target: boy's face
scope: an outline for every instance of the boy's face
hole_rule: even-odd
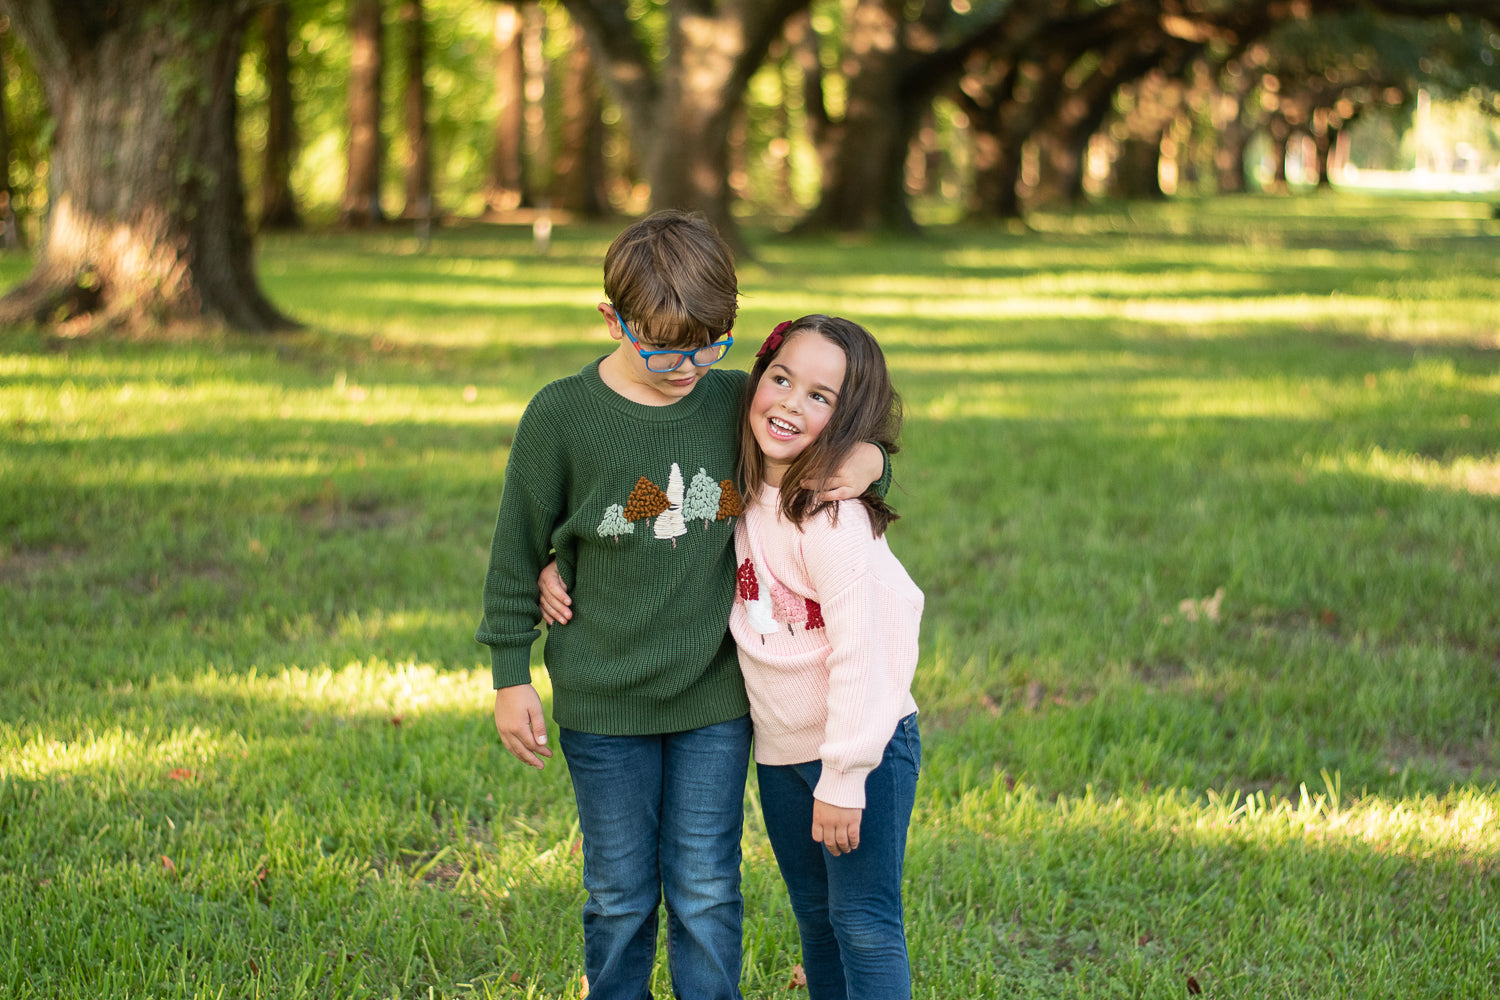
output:
[[[626,334],[613,307],[606,303],[601,303],[598,308],[606,320],[612,338],[618,342],[615,354],[618,370],[630,380],[635,388],[657,405],[665,405],[687,396],[698,382],[710,369],[697,367],[685,357],[676,369],[666,372],[651,371],[635,345]],[[657,350],[657,345],[641,342],[641,350]]]

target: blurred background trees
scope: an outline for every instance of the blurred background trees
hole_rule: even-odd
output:
[[[89,315],[124,324],[199,318],[251,329],[284,322],[255,289],[249,233],[257,227],[431,225],[462,218],[565,220],[673,206],[701,211],[732,236],[741,219],[812,230],[916,229],[924,223],[1023,219],[1029,211],[1102,197],[1144,198],[1374,181],[1500,189],[1500,22],[1490,0],[427,0],[3,0],[0,4],[0,242],[40,247],[33,277],[0,302],[0,320],[58,322]]]

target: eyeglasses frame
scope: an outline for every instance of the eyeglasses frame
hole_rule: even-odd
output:
[[[615,316],[623,330],[641,357],[646,360],[647,369],[658,375],[676,371],[680,368],[684,359],[689,361],[697,368],[709,367],[723,360],[735,339],[726,331],[725,339],[694,349],[680,349],[644,350],[636,337],[628,326],[622,314],[615,308]],[[651,367],[650,357],[671,354],[679,355],[678,363],[669,368],[659,371]],[[724,348],[717,359],[707,364],[699,364],[694,357],[698,352],[707,348],[720,346]]]

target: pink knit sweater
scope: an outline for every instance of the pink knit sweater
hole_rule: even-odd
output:
[[[802,530],[779,516],[779,490],[765,486],[749,503],[736,529],[737,589],[730,620],[751,705],[756,762],[779,765],[821,760],[823,768],[814,797],[840,807],[864,808],[864,779],[878,764],[899,720],[917,709],[910,690],[918,654],[918,632],[924,597],[882,538],[872,538],[868,512],[858,500],[839,503],[837,523],[828,512],[805,521]]]

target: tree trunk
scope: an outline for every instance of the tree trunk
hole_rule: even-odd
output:
[[[1160,136],[1145,136],[1129,135],[1121,142],[1119,155],[1114,165],[1110,194],[1120,198],[1142,200],[1156,200],[1165,197],[1160,183],[1161,141]]]
[[[743,24],[693,12],[684,12],[680,3],[672,11],[668,42],[674,66],[662,76],[662,101],[651,142],[642,149],[653,209],[675,208],[701,212],[722,233],[733,233],[736,227],[729,210],[729,137],[734,112],[743,99],[743,85],[737,81],[746,45]]]
[[[915,227],[903,186],[907,149],[924,104],[914,115],[896,102],[902,71],[909,59],[903,44],[903,0],[882,0],[857,4],[847,39],[851,58],[859,69],[849,81],[846,112],[839,126],[831,168],[825,175],[818,205],[802,224],[802,228],[827,228],[850,231],[884,228],[911,230]]]
[[[340,220],[350,226],[367,226],[381,222],[380,187],[384,144],[381,129],[383,60],[382,49],[383,29],[381,0],[352,0],[350,22],[352,45],[348,105],[349,137],[346,184]]]
[[[561,210],[586,217],[601,217],[608,209],[604,157],[605,128],[600,113],[599,84],[588,48],[579,32],[566,58],[561,97],[561,144],[555,163],[552,190],[552,204]]]
[[[613,97],[622,107],[633,150],[637,153],[650,188],[652,208],[674,207],[702,213],[731,244],[743,249],[730,208],[728,141],[734,118],[743,101],[746,86],[790,15],[806,6],[809,0],[726,0],[715,5],[694,0],[669,0],[667,44],[664,59],[653,58],[630,15],[632,4],[619,0],[564,0],[565,6],[586,35],[595,60]]]
[[[261,210],[259,224],[260,229],[293,229],[301,225],[290,180],[295,144],[294,100],[290,80],[289,33],[289,10],[285,0],[277,0],[263,8],[260,17],[264,49],[264,70],[268,85],[267,133],[261,182]]]
[[[398,15],[403,31],[402,39],[405,58],[403,91],[405,128],[407,144],[404,218],[430,221],[435,213],[425,77],[426,49],[426,27],[422,0],[402,0]]]
[[[236,145],[235,82],[249,4],[222,0],[34,0],[24,3],[5,3],[14,28],[32,55],[56,122],[49,178],[49,209],[39,258],[30,276],[0,302],[0,322],[101,322],[122,327],[212,323],[255,331],[292,325],[264,297],[256,283]]]
[[[25,244],[14,208],[14,194],[11,183],[10,160],[11,148],[8,113],[6,105],[4,84],[7,76],[3,61],[0,59],[0,246],[7,250],[22,249]],[[4,33],[4,28],[0,26],[0,33]]]
[[[509,211],[528,201],[524,149],[525,77],[523,54],[523,23],[519,5],[502,1],[496,8],[494,27],[495,85],[497,108],[493,147],[485,189],[486,206],[493,211]]]
[[[1269,118],[1268,130],[1271,142],[1271,155],[1273,163],[1273,177],[1269,189],[1278,193],[1286,193],[1289,189],[1289,179],[1287,171],[1287,160],[1291,129],[1285,118],[1277,112],[1272,112]]]

